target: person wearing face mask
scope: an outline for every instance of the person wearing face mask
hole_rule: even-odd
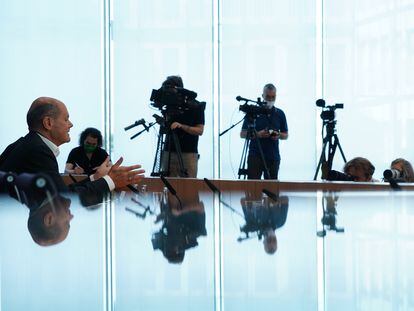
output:
[[[98,129],[94,128],[87,128],[81,133],[79,142],[80,146],[72,149],[68,157],[65,169],[65,173],[78,174],[85,174],[90,175],[95,173],[97,168],[105,161],[108,156],[107,152],[101,148],[102,144],[102,134]]]
[[[248,179],[260,179],[263,173],[265,179],[278,179],[278,175],[280,163],[279,140],[286,140],[288,137],[288,128],[285,113],[280,109],[275,107],[276,93],[276,87],[272,84],[269,83],[264,86],[262,96],[268,109],[269,107],[269,113],[265,115],[258,115],[255,121],[255,129],[257,132],[257,136],[260,140],[260,144],[262,148],[267,167],[269,171],[269,177],[266,172],[265,167],[259,152],[259,148],[255,139],[252,139],[249,146],[248,164]],[[241,138],[246,138],[248,122],[245,118],[240,135]]]

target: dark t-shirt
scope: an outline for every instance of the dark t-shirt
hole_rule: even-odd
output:
[[[256,119],[255,123],[255,127],[256,131],[265,130],[263,129],[269,130],[270,129],[282,132],[288,132],[288,128],[286,118],[284,112],[280,109],[273,107],[269,115],[259,115]],[[279,139],[275,140],[269,137],[270,138],[260,138],[260,142],[264,155],[265,159],[272,160],[280,160],[279,145]],[[252,139],[250,144],[249,151],[249,155],[260,156],[258,145],[256,140]],[[247,130],[248,122],[245,118],[242,128],[243,130]]]
[[[184,113],[176,115],[171,118],[171,124],[174,122],[178,122],[182,124],[190,126],[203,125],[205,124],[204,109],[204,105],[202,107],[185,111]],[[181,129],[176,129],[175,132],[177,135],[180,145],[181,151],[188,153],[198,153],[198,144],[199,136],[189,134]],[[175,151],[175,146],[172,140],[170,144],[167,138],[165,148],[166,151]]]
[[[94,151],[90,160],[89,160],[83,147],[79,146],[71,150],[71,151],[66,162],[74,165],[78,165],[83,168],[86,174],[90,175],[96,172],[93,170],[104,162],[108,155],[106,151],[99,147]]]

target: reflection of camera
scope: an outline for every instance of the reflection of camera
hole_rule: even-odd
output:
[[[347,174],[334,170],[330,170],[328,174],[327,180],[330,181],[353,181],[355,180],[353,176]]]
[[[166,85],[157,90],[153,89],[151,95],[150,100],[152,101],[151,105],[159,109],[163,109],[167,110],[170,109],[185,110],[194,109],[200,107],[205,107],[205,102],[200,102],[194,99],[197,97],[197,93],[184,88]]]
[[[344,104],[342,103],[338,103],[334,105],[328,106],[326,106],[325,100],[321,99],[318,99],[316,102],[316,106],[324,108],[320,115],[321,119],[325,121],[333,121],[335,118],[335,110],[338,109],[342,109],[344,108]]]
[[[260,115],[266,115],[270,113],[270,109],[265,106],[250,105],[246,103],[244,104],[239,106],[239,110],[249,115],[255,116]]]

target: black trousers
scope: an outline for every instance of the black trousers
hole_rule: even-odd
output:
[[[255,156],[249,155],[248,158],[248,179],[261,179],[262,174],[264,175],[264,179],[278,179],[278,173],[280,164],[280,160],[270,160],[266,159],[266,164],[269,171],[270,176],[267,176],[267,174],[264,167],[263,162],[260,156]]]

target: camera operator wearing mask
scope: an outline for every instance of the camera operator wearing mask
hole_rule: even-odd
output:
[[[278,173],[280,164],[279,141],[280,139],[285,140],[288,138],[288,128],[285,114],[282,110],[274,106],[276,98],[276,87],[272,84],[267,84],[264,86],[262,96],[265,102],[264,104],[270,109],[270,113],[266,115],[258,115],[255,121],[255,129],[260,140],[260,144],[262,148],[267,167],[269,171],[269,175],[268,177],[262,160],[260,154],[258,145],[254,138],[251,140],[249,148],[248,163],[248,179],[260,179],[263,173],[264,175],[264,179],[278,179]],[[246,138],[247,134],[248,121],[245,118],[240,135],[241,138]]]
[[[174,114],[169,121],[171,130],[175,131],[178,139],[182,155],[183,164],[187,172],[187,177],[193,178],[197,178],[198,162],[199,157],[198,150],[198,144],[199,136],[203,135],[205,121],[204,110],[204,105],[199,105],[183,111],[182,113]],[[181,177],[178,156],[173,142],[166,141],[162,163],[163,171],[169,171],[168,177]],[[168,76],[161,86],[166,87],[173,87],[184,88],[181,76]],[[170,160],[170,164],[168,169],[169,152],[171,153]]]

